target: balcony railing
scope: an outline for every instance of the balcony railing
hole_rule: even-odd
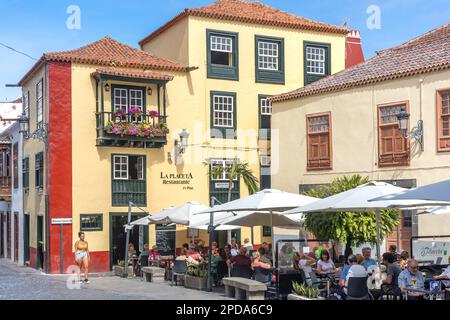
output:
[[[11,185],[12,181],[12,178],[10,177],[4,176],[6,177],[0,177],[0,201],[11,201],[12,191]]]
[[[104,146],[130,147],[153,148],[160,148],[167,144],[167,135],[169,131],[166,124],[166,116],[151,114],[141,114],[137,115],[127,114],[121,114],[109,112],[100,112],[96,114],[97,138],[97,146]]]

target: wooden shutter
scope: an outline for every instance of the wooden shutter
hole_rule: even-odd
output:
[[[405,139],[399,129],[399,126],[394,115],[390,121],[383,120],[382,111],[383,108],[395,108],[401,106],[405,108],[409,112],[409,107],[408,103],[398,103],[400,104],[386,105],[379,106],[378,110],[379,118],[378,116],[379,146],[379,167],[394,166],[405,166],[409,165],[410,156],[409,143],[409,139]]]
[[[437,91],[437,121],[438,135],[437,139],[438,139],[437,143],[438,151],[441,152],[450,151],[450,89],[441,90]]]
[[[307,117],[307,133],[308,143],[307,141],[308,148],[307,152],[308,156],[307,161],[307,170],[327,170],[331,169],[332,165],[331,158],[332,155],[331,150],[331,116],[330,112],[325,114],[309,115]],[[328,120],[327,129],[317,130],[311,127],[313,120],[319,118],[323,118]]]

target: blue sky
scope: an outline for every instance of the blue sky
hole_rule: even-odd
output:
[[[0,21],[0,42],[6,44],[37,58],[44,52],[72,49],[99,39],[105,35],[109,35],[118,40],[137,47],[138,41],[187,7],[196,7],[210,3],[214,0],[121,0],[0,0],[0,10],[2,17]],[[448,22],[450,15],[450,7],[447,0],[317,0],[261,0],[261,2],[298,15],[323,22],[340,25],[348,18],[351,28],[361,30],[364,51],[367,58],[373,56],[376,51],[394,46]],[[33,65],[34,61],[0,46],[0,101],[11,100],[21,96],[20,89],[5,88],[5,84],[16,83],[27,70]],[[66,29],[67,9],[71,5],[78,5],[81,10],[81,30],[72,30]],[[381,11],[381,29],[368,29],[366,23],[369,17],[366,11],[370,5],[377,5]]]

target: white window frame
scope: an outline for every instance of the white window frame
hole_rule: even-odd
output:
[[[140,89],[129,89],[129,95],[130,93],[129,100],[128,108],[139,108],[142,110],[143,110],[144,104],[144,92]],[[132,95],[132,94],[136,94],[134,98]],[[140,97],[137,96],[140,95]],[[139,101],[140,103],[140,104],[138,103]]]
[[[234,128],[234,97],[229,95],[225,95],[213,94],[213,127],[230,128]],[[224,125],[223,122],[226,121],[228,122],[230,119],[231,123],[229,126],[228,124]],[[227,107],[231,107],[231,110],[226,110]],[[218,124],[221,120],[223,124]],[[220,99],[223,99],[221,104]]]
[[[38,128],[42,126],[43,122],[43,81],[42,79],[37,83],[36,90],[36,99],[37,105],[36,120],[36,124]]]
[[[113,89],[113,98],[114,112],[118,112],[120,109],[124,108],[128,114],[129,104],[128,89],[119,87]],[[125,97],[126,101],[125,105],[123,105],[122,101]],[[116,102],[116,98],[118,98],[120,99],[120,103],[118,103]],[[120,93],[119,96],[118,96],[115,94],[119,92]],[[121,95],[124,93],[125,93],[125,95]]]
[[[24,99],[23,104],[23,110],[24,114],[28,119],[29,115],[29,111],[30,103],[29,102],[30,92],[28,91],[24,94],[23,99]]]
[[[138,176],[138,180],[144,180],[144,169],[145,171],[144,162],[144,157],[142,156],[138,156],[137,166]]]
[[[318,75],[325,75],[326,73],[326,61],[327,57],[326,54],[326,50],[325,48],[308,45],[306,48],[306,61],[307,67],[306,65],[307,74]],[[323,59],[320,59],[320,55],[322,55]]]
[[[269,99],[267,98],[261,98],[260,101],[260,111],[261,115],[273,116],[272,115],[272,105]]]
[[[210,38],[210,50],[213,51],[218,52],[233,53],[233,38],[231,37],[225,36],[211,35]]]
[[[210,161],[209,162],[211,167],[214,166],[220,166],[224,168],[227,166],[230,166],[237,160],[233,159],[210,159]],[[222,177],[216,178],[211,177],[211,181],[228,181],[227,173],[225,172],[223,172]],[[238,179],[233,179],[233,181],[238,181]]]
[[[114,158],[113,164],[114,180],[129,180],[129,157],[127,156],[118,155],[114,155],[113,160]],[[123,164],[121,160],[118,164],[117,161],[118,159],[125,160],[125,164],[124,162]],[[116,164],[120,165],[120,166],[119,170],[116,169]],[[126,178],[122,177],[122,173],[126,173]],[[123,169],[123,166],[127,167],[125,168],[127,169]]]
[[[278,42],[266,41],[258,41],[258,70],[277,71],[279,70],[279,60],[280,62],[279,53],[280,53],[279,46]],[[268,67],[273,64],[276,67]]]

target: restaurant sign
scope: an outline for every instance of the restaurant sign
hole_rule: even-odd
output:
[[[192,181],[194,177],[192,173],[179,173],[175,174],[171,173],[167,173],[161,172],[160,177],[161,180],[164,185],[179,185],[183,186],[183,190],[193,190],[193,187],[190,186]]]
[[[434,264],[446,264],[450,251],[450,242],[440,241],[413,240],[413,245],[412,250],[414,258],[419,261],[426,262],[431,262]]]

